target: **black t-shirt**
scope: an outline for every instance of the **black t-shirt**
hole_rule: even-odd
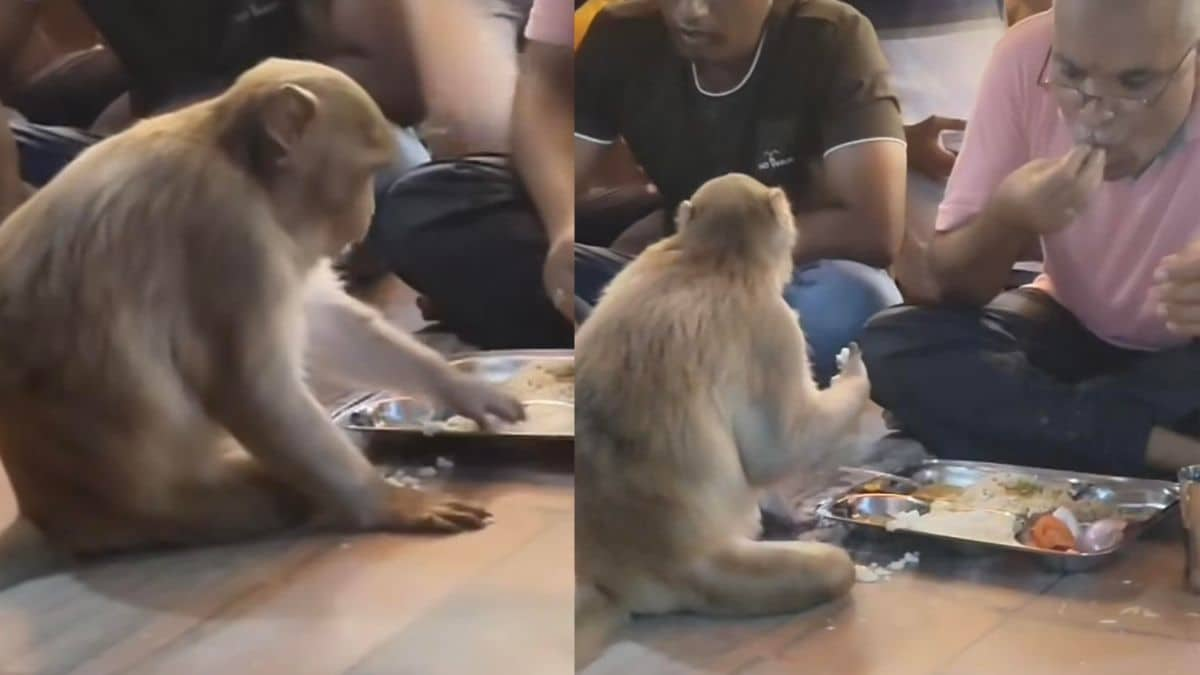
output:
[[[268,57],[303,58],[301,46],[303,35],[302,17],[307,5],[318,5],[312,0],[81,0],[81,5],[101,34],[128,71],[133,83],[134,104],[139,113],[148,113],[174,100],[212,94],[226,87],[243,72]]]
[[[769,185],[783,187],[797,205],[819,202],[819,163],[829,151],[862,140],[882,138],[904,139],[900,108],[887,80],[888,67],[871,24],[859,12],[835,0],[775,0],[752,68],[743,82],[727,93],[704,93],[691,64],[675,51],[659,11],[607,8],[596,17],[576,55],[575,133],[586,141],[609,143],[622,136],[670,207],[690,197],[703,182],[731,171],[749,174]]]

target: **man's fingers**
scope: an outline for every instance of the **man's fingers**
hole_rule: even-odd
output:
[[[1174,334],[1185,337],[1200,337],[1200,322],[1186,322],[1182,323],[1168,322],[1166,327]]]
[[[1092,146],[1080,145],[1076,145],[1065,155],[1061,159],[1057,167],[1057,173],[1070,177],[1076,176],[1080,171],[1093,150]]]
[[[1185,252],[1180,254],[1169,256],[1163,260],[1155,274],[1155,280],[1161,283],[1166,282],[1180,283],[1193,282],[1200,282],[1200,256],[1189,252]]]
[[[1098,185],[1103,179],[1103,174],[1106,162],[1107,153],[1105,149],[1101,148],[1093,148],[1085,158],[1078,175],[1086,184],[1093,185]]]
[[[1200,324],[1200,305],[1184,304],[1169,304],[1162,308],[1161,318],[1165,319],[1168,325],[1181,326],[1188,326]]]
[[[947,118],[934,116],[932,119],[934,126],[938,132],[945,131],[961,131],[965,130],[967,124],[966,120],[955,118]]]
[[[939,146],[930,149],[928,153],[924,158],[924,166],[920,167],[923,173],[927,173],[932,177],[944,180],[949,177],[954,167],[957,157]]]
[[[1200,305],[1200,283],[1169,283],[1152,289],[1152,298],[1159,303],[1190,303]]]

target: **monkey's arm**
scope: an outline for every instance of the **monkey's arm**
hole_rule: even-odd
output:
[[[763,321],[759,331],[758,342],[745,361],[751,377],[747,399],[742,406],[735,406],[733,429],[745,475],[752,485],[764,486],[784,478],[800,466],[818,464],[826,460],[851,429],[866,404],[869,392],[866,377],[849,374],[836,378],[832,386],[824,390],[818,390],[812,378],[804,337],[790,312],[782,312]]]
[[[490,425],[489,414],[511,423],[524,418],[524,409],[520,402],[485,382],[458,372],[438,353],[391,324],[376,310],[352,298],[344,292],[328,264],[322,263],[314,273],[305,289],[304,304],[309,335],[306,361],[312,371],[336,375],[358,385],[386,390],[426,394],[453,412],[468,417],[483,426]]]
[[[385,508],[389,485],[344,434],[335,427],[307,389],[294,351],[288,347],[296,342],[296,336],[287,335],[290,323],[279,311],[250,288],[240,297],[225,296],[232,306],[222,311],[201,307],[198,336],[207,346],[203,362],[209,364],[189,374],[197,385],[207,412],[228,430],[248,452],[284,476],[292,484],[353,526],[369,527]]]
[[[452,370],[440,354],[390,324],[378,311],[351,297],[342,289],[331,268],[323,263],[313,274],[305,288],[304,304],[306,324],[309,330],[306,359],[310,369],[320,372],[329,372],[347,379],[358,385],[395,390],[418,390],[422,393],[441,396],[452,380]]]
[[[798,237],[794,257],[798,264],[833,258],[850,259],[881,268],[890,266],[903,241],[907,170],[906,148],[901,144],[887,141],[862,143],[836,150],[824,159],[825,180],[839,206],[796,215]]]

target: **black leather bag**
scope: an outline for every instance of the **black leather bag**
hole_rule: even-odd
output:
[[[361,253],[381,263],[428,299],[438,322],[465,341],[485,349],[568,348],[573,345],[573,329],[546,297],[541,276],[549,242],[535,207],[503,155],[478,155],[455,160],[437,161],[421,166],[395,180],[379,200],[376,214]]]

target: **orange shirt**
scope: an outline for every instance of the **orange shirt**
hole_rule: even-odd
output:
[[[587,0],[580,8],[576,10],[574,18],[574,48],[578,49],[592,22],[600,11],[612,1],[610,0]]]

